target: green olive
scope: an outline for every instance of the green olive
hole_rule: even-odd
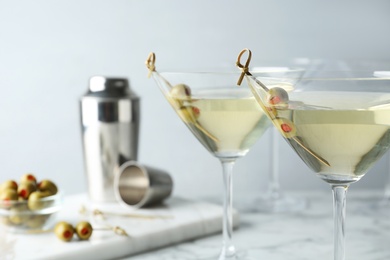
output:
[[[41,228],[45,224],[47,220],[50,216],[50,214],[45,214],[47,215],[40,215],[32,216],[28,219],[25,221],[25,225],[30,228]]]
[[[200,112],[199,108],[192,106],[185,106],[187,107],[182,107],[177,111],[182,120],[186,123],[196,123],[197,119],[199,118]]]
[[[54,231],[57,237],[61,240],[67,242],[69,242],[72,238],[74,234],[74,229],[72,225],[66,222],[60,222],[58,223],[57,223],[54,229]]]
[[[289,101],[289,97],[287,92],[285,89],[278,87],[274,87],[269,90],[267,97],[268,103],[271,105],[281,106],[282,105],[287,105]]]
[[[287,119],[283,118],[276,118],[278,119],[274,119],[273,121],[277,128],[285,138],[291,138],[295,136],[296,136],[296,128],[294,124],[294,123]]]
[[[28,211],[29,209],[27,204],[24,199],[23,201],[19,201],[13,205],[13,209],[14,208],[18,211],[20,212],[24,211]]]
[[[85,221],[82,221],[77,224],[75,229],[76,231],[76,233],[80,240],[88,240],[92,234],[93,229],[90,223]]]
[[[31,173],[27,173],[23,175],[22,176],[20,179],[20,183],[27,182],[32,182],[36,184],[37,181],[35,176]]]
[[[184,84],[177,84],[179,85],[175,85],[170,91],[170,94],[172,98],[178,99],[183,100],[181,99],[186,99],[191,96],[191,91],[190,87]]]
[[[2,208],[9,209],[17,200],[18,202],[18,195],[16,190],[9,188],[0,191],[0,207]]]
[[[10,214],[9,218],[10,222],[16,225],[19,225],[24,223],[28,218],[29,217],[25,214],[23,214],[23,211],[26,210],[25,208],[21,207],[17,206],[19,207],[14,207],[10,209]]]
[[[35,191],[31,193],[28,199],[28,208],[31,210],[37,210],[42,209],[46,207],[47,202],[42,200],[44,198],[50,195],[49,193],[41,191]]]
[[[178,84],[171,89],[169,93],[169,99],[168,99],[173,107],[177,109],[181,108],[183,105],[183,101],[189,101],[191,97],[191,89],[186,85],[182,84]]]
[[[45,180],[40,181],[37,186],[40,191],[46,191],[50,193],[51,195],[55,195],[58,191],[58,189],[54,182],[53,182],[49,180],[45,179]]]
[[[0,190],[8,189],[8,188],[12,189],[17,190],[18,186],[18,184],[13,180],[8,180],[4,182],[0,185]]]
[[[36,185],[32,182],[28,181],[30,182],[24,182],[19,185],[18,190],[18,196],[23,199],[26,200],[27,200],[31,193],[35,191],[36,191]]]

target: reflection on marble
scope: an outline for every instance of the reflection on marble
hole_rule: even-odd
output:
[[[294,260],[333,259],[333,219],[332,196],[329,188],[329,192],[300,193],[308,198],[310,205],[307,209],[299,213],[281,214],[246,213],[240,215],[240,228],[233,233],[234,240],[238,249],[246,252],[248,257],[255,260]],[[346,247],[346,259],[361,260],[390,260],[390,207],[386,210],[382,207],[380,211],[375,210],[373,206],[380,200],[381,192],[355,191],[351,188],[348,194],[347,202]],[[221,244],[221,235],[215,235],[210,237],[199,239],[154,251],[126,258],[130,260],[176,260],[199,259],[207,255],[217,255]]]

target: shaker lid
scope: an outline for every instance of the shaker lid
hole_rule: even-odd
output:
[[[131,95],[136,95],[130,91],[128,79],[124,78],[111,78],[100,76],[92,76],[89,81],[89,86],[87,96],[106,97],[122,97]]]

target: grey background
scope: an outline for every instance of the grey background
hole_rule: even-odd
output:
[[[221,192],[221,169],[218,161],[208,154],[177,117],[164,99],[154,82],[146,77],[147,73],[144,62],[149,52],[154,51],[157,55],[157,69],[205,69],[219,67],[234,67],[235,58],[241,49],[247,47],[253,51],[253,65],[284,65],[296,58],[325,59],[375,60],[385,62],[390,59],[390,1],[319,1],[287,0],[265,1],[201,0],[193,1],[171,0],[114,1],[90,0],[62,0],[8,1],[0,0],[0,87],[1,91],[0,112],[0,179],[19,178],[24,172],[33,172],[40,178],[51,178],[68,194],[86,191],[80,135],[78,100],[86,90],[88,78],[93,75],[122,76],[130,78],[133,89],[142,99],[142,117],[139,161],[164,169],[172,174],[176,183],[175,194],[179,196],[197,197]],[[266,133],[245,158],[238,161],[235,170],[235,188],[237,192],[257,191],[261,192],[265,190],[269,169],[269,133]],[[327,185],[319,180],[306,167],[282,139],[280,145],[281,180],[284,189],[328,189]],[[383,189],[388,170],[387,161],[384,157],[353,189],[373,188]]]

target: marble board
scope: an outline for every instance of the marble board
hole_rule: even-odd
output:
[[[56,221],[67,221],[74,225],[80,220],[90,220],[94,227],[105,227],[120,226],[128,233],[130,237],[120,236],[109,230],[94,231],[92,237],[86,241],[79,241],[76,237],[69,243],[58,240],[53,232],[34,234],[22,234],[7,231],[6,227],[0,225],[0,259],[93,259],[109,259],[120,258],[198,238],[221,232],[222,228],[222,207],[211,203],[171,197],[161,206],[148,209],[136,210],[125,208],[116,203],[100,205],[92,204],[88,199],[86,193],[65,197],[63,207],[56,217]],[[115,215],[95,216],[90,212],[97,208],[103,212],[141,214],[145,216],[158,216],[162,217],[151,219],[119,216]],[[238,225],[238,213],[234,210],[234,226]],[[83,214],[79,213],[81,208],[87,209]]]

